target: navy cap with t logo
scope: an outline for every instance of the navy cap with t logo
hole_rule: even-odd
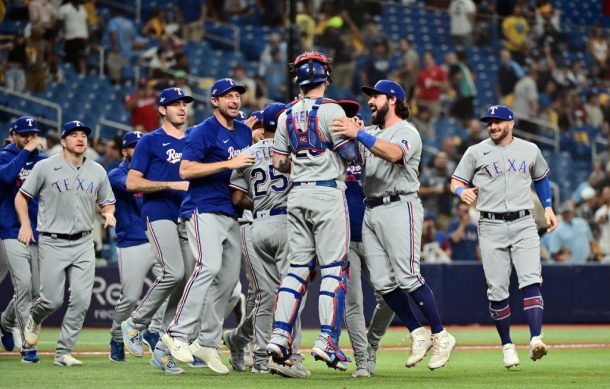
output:
[[[504,121],[510,121],[514,120],[514,115],[511,109],[503,105],[493,105],[495,106],[490,106],[487,110],[485,115],[480,118],[480,121],[485,122],[489,121],[491,119],[498,119]]]
[[[41,132],[37,127],[37,121],[34,117],[28,116],[23,116],[16,119],[11,126],[10,132],[22,133],[37,132]]]
[[[65,123],[63,126],[61,136],[62,140],[64,138],[70,133],[74,131],[79,130],[84,131],[87,136],[91,135],[92,130],[82,122],[77,120],[73,120],[75,121],[70,121]]]

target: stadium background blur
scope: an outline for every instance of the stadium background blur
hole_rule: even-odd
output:
[[[63,121],[78,119],[95,129],[90,152],[108,171],[120,164],[120,138],[123,132],[134,128],[149,131],[157,128],[156,93],[168,86],[179,86],[195,97],[190,124],[198,123],[211,114],[208,89],[216,78],[231,77],[249,88],[242,101],[246,115],[270,102],[289,100],[287,66],[289,51],[318,50],[335,58],[334,81],[327,95],[332,98],[350,98],[360,102],[365,121],[371,116],[360,87],[386,77],[402,83],[409,92],[412,119],[422,136],[424,144],[420,192],[426,211],[422,251],[425,263],[447,263],[480,260],[477,246],[476,211],[459,207],[449,188],[449,179],[457,162],[467,147],[487,136],[477,119],[487,106],[501,102],[514,108],[518,120],[516,135],[537,142],[550,166],[556,212],[561,216],[560,229],[565,233],[543,234],[542,258],[545,264],[585,264],[607,269],[610,262],[610,69],[610,0],[474,0],[476,12],[470,17],[449,0],[361,1],[292,1],[296,6],[296,25],[288,22],[287,2],[260,0],[127,0],[119,1],[0,0],[0,135],[5,138],[14,117],[27,114],[37,117],[46,138],[48,155],[60,152],[57,130]],[[99,229],[95,235],[98,266],[114,266],[116,259],[112,234]],[[288,43],[289,32],[296,38]],[[471,0],[452,0],[464,4]],[[86,26],[81,16],[86,11]]]

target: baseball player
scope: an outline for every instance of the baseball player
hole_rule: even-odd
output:
[[[297,57],[290,67],[304,96],[289,105],[279,118],[273,149],[273,167],[282,172],[289,172],[293,185],[288,197],[288,251],[289,269],[280,286],[276,304],[273,333],[266,351],[277,363],[291,363],[293,327],[303,298],[318,262],[322,279],[319,297],[320,332],[315,341],[312,353],[315,359],[325,361],[329,367],[345,371],[350,360],[339,347],[339,341],[346,289],[350,233],[345,191],[346,161],[353,161],[357,156],[356,144],[347,138],[330,136],[329,127],[333,119],[346,116],[344,109],[335,102],[325,100],[324,94],[330,82],[332,60],[317,52],[305,52]]]
[[[38,162],[47,157],[39,151],[42,144],[38,136],[37,119],[27,116],[22,116],[13,123],[10,132],[13,142],[4,148],[0,154],[0,207],[2,214],[0,221],[0,238],[3,244],[10,271],[15,293],[14,309],[16,310],[16,321],[23,340],[23,333],[32,303],[39,295],[38,252],[38,246],[34,243],[26,246],[17,240],[20,227],[14,204],[14,198],[24,181]],[[34,363],[39,361],[35,347],[22,344],[22,362]],[[29,204],[29,212],[34,239],[38,240],[36,229],[36,216],[38,209],[38,199],[33,199]],[[1,322],[0,327],[6,336],[12,338],[10,323],[10,315],[6,315]],[[6,349],[15,347],[7,344]]]
[[[530,189],[533,182],[537,194],[545,210],[545,216],[549,233],[556,228],[557,222],[552,207],[548,166],[537,145],[513,136],[514,114],[507,106],[495,105],[489,107],[480,121],[486,123],[490,138],[468,148],[452,176],[451,189],[461,200],[469,204],[475,203],[480,214],[479,227],[479,238],[483,267],[488,287],[487,295],[490,302],[489,309],[501,339],[504,365],[507,369],[519,365],[520,361],[510,335],[510,319],[511,311],[508,301],[511,268],[515,267],[522,296],[525,313],[530,327],[530,358],[535,361],[547,354],[548,348],[543,342],[541,331],[543,311],[543,301],[540,288],[542,282],[540,258],[540,242],[532,212],[534,207]]]
[[[190,252],[183,224],[179,223],[180,207],[189,204],[185,198],[188,182],[180,180],[179,167],[186,139],[185,132],[187,105],[193,101],[193,97],[188,96],[179,88],[166,88],[158,96],[158,111],[161,117],[161,127],[138,140],[130,165],[125,188],[131,192],[143,194],[142,216],[146,222],[146,233],[161,266],[161,273],[155,280],[129,318],[120,324],[124,343],[130,354],[140,358],[143,354],[143,342],[141,332],[149,326],[154,315],[169,296],[163,322],[164,326],[171,320],[179,301],[186,277],[192,269],[194,260]],[[177,366],[163,342],[157,342],[150,364],[168,374],[180,374],[184,371]]]
[[[190,245],[196,260],[195,268],[188,281],[174,319],[168,326],[167,331],[161,338],[176,359],[186,363],[193,363],[193,355],[204,361],[210,369],[219,374],[227,374],[229,370],[220,359],[216,349],[220,346],[220,336],[210,344],[200,332],[198,338],[189,345],[189,336],[195,329],[203,308],[201,302],[208,302],[208,293],[213,286],[223,292],[221,300],[214,308],[220,311],[211,320],[222,316],[231,294],[239,278],[241,249],[238,218],[242,214],[231,202],[229,183],[231,170],[254,164],[254,156],[241,152],[252,144],[252,131],[248,126],[236,120],[241,104],[241,94],[245,93],[245,88],[229,78],[217,80],[212,87],[210,101],[214,109],[211,117],[191,129],[184,151],[180,168],[180,176],[190,181],[188,195],[195,207],[192,217],[186,222]],[[230,283],[230,288],[217,284]]]
[[[432,355],[428,364],[429,369],[438,369],[446,364],[455,345],[455,338],[443,328],[433,293],[419,272],[419,254],[423,220],[423,208],[417,194],[419,186],[418,171],[422,148],[421,139],[416,129],[406,120],[409,115],[404,89],[398,84],[389,80],[380,80],[372,87],[363,87],[362,91],[371,97],[368,101],[372,111],[372,125],[361,130],[361,123],[348,118],[334,120],[332,129],[335,134],[358,139],[362,146],[363,185],[366,207],[362,230],[365,262],[370,272],[370,280],[375,289],[409,329],[412,342],[410,355],[406,363],[406,367],[413,367],[424,358],[428,350],[432,347]],[[431,332],[421,325],[411,310],[406,292],[414,299],[418,307],[431,325]]]
[[[11,299],[0,316],[0,347],[4,350],[9,351],[13,351],[16,346],[19,347],[18,341],[21,342],[16,335],[20,332],[16,327],[15,295]],[[0,284],[9,272],[9,266],[8,261],[2,240],[0,238]]]
[[[39,236],[40,297],[33,303],[24,332],[24,342],[29,347],[38,344],[41,322],[62,306],[64,299],[64,288],[66,277],[69,282],[69,305],[63,320],[54,361],[57,366],[79,366],[83,363],[70,354],[81,328],[90,303],[95,274],[95,253],[91,231],[96,218],[96,203],[100,206],[105,228],[115,225],[115,199],[104,168],[97,163],[84,157],[87,147],[87,137],[92,130],[77,119],[64,124],[61,135],[62,153],[36,163],[15,197],[15,208],[21,224],[17,239],[26,246],[35,241],[35,237],[28,212],[28,202],[38,196],[38,208],[37,229]]]
[[[152,269],[153,274],[158,278],[161,274],[161,267],[159,263],[145,233],[146,229],[145,221],[141,216],[142,200],[142,194],[127,191],[126,183],[129,168],[136,145],[143,135],[140,131],[131,131],[124,134],[122,144],[122,152],[124,159],[119,166],[108,173],[108,177],[116,199],[117,239],[116,243],[121,284],[121,293],[115,308],[111,332],[110,351],[109,360],[116,362],[125,362],[124,346],[121,328],[121,323],[129,318],[130,314],[137,305],[147,273]],[[153,317],[149,330],[143,334],[143,341],[148,343],[152,353],[154,351],[161,327],[161,323],[165,309],[163,304]]]

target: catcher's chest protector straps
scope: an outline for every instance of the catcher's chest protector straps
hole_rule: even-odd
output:
[[[293,106],[291,103],[286,112],[286,117],[287,123],[286,128],[293,152],[297,158],[302,157],[308,154],[315,156],[323,154],[326,149],[332,149],[333,143],[326,140],[319,130],[317,114],[321,104],[335,102],[332,100],[320,97],[315,100],[314,104],[308,114],[307,121],[307,126],[302,130],[297,126],[297,122],[292,113]]]

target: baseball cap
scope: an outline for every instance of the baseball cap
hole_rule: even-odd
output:
[[[263,114],[264,110],[259,110],[251,113],[251,117],[252,116],[256,117],[257,120],[262,122],[264,118]]]
[[[137,143],[142,137],[142,135],[141,131],[130,131],[126,133],[125,133],[123,137],[122,143],[122,147],[125,148]]]
[[[246,113],[240,110],[238,113],[237,117],[234,119],[237,121],[243,122],[244,121],[247,119]]]
[[[285,109],[286,105],[282,103],[272,103],[274,104],[267,105],[263,111],[263,121],[262,119],[264,129],[268,131],[275,131],[277,127],[277,120],[279,116]]]
[[[236,90],[238,93],[242,94],[246,92],[246,88],[243,86],[236,83],[233,79],[229,78],[225,78],[216,80],[211,89],[211,97],[219,97],[232,90]]]
[[[87,136],[91,135],[92,130],[82,122],[77,120],[65,122],[62,128],[61,136],[62,140],[64,138],[70,133],[74,131],[79,130],[84,131]]]
[[[405,92],[401,85],[393,81],[389,80],[379,80],[374,87],[365,86],[361,88],[362,92],[369,96],[377,94],[384,94],[395,97],[399,100],[405,100]]]
[[[22,133],[35,132],[40,132],[37,125],[37,121],[34,117],[28,116],[21,116],[14,121],[11,126],[10,132]]]
[[[159,95],[157,102],[159,106],[165,106],[177,100],[182,100],[188,103],[192,102],[194,99],[190,96],[186,95],[181,88],[174,87],[164,89]]]
[[[499,119],[505,121],[510,121],[514,120],[514,115],[511,109],[503,105],[493,105],[488,108],[485,115],[480,118],[480,121],[486,122],[490,119]]]

